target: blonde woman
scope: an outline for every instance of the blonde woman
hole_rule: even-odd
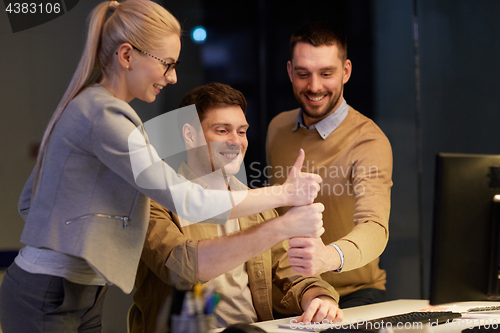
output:
[[[164,86],[177,82],[176,69],[181,46],[180,39],[181,29],[177,20],[164,8],[150,0],[129,0],[121,3],[114,1],[99,4],[91,14],[86,45],[78,67],[44,134],[36,166],[24,188],[19,203],[19,210],[26,223],[20,240],[26,245],[6,273],[0,291],[0,323],[4,333],[33,332],[100,332],[103,300],[107,284],[115,284],[128,294],[132,289],[146,231],[149,214],[149,197],[187,219],[199,220],[200,216],[210,216],[212,208],[230,200],[227,191],[205,190],[191,182],[182,194],[187,207],[174,205],[169,187],[185,180],[161,161],[168,187],[163,190],[144,189],[136,184],[131,164],[131,155],[146,150],[157,157],[154,148],[138,143],[135,151],[129,151],[129,135],[143,124],[128,103],[136,98],[152,103]],[[234,202],[241,202],[228,212],[226,218],[235,218],[281,206],[302,206],[312,214],[321,214],[322,204],[312,204],[319,188],[320,176],[300,173],[304,155],[302,151],[288,180],[273,191],[251,190],[245,193],[232,192]],[[303,223],[302,235],[316,237],[323,232],[321,217],[316,224]]]

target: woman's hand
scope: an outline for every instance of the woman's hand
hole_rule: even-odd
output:
[[[322,177],[316,174],[302,172],[301,170],[305,157],[305,153],[302,148],[300,150],[299,155],[290,171],[286,180],[281,187],[285,196],[286,206],[298,206],[307,205],[313,203],[320,189],[320,184],[322,181]]]

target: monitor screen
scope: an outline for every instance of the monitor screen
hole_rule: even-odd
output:
[[[439,153],[436,162],[431,272],[430,291],[430,304],[434,305],[460,301],[469,301],[495,299],[498,294],[498,234],[500,195],[500,155],[480,155]]]

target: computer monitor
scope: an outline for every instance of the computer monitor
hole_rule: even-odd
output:
[[[439,153],[437,157],[436,164],[434,208],[430,293],[430,304],[434,305],[454,302],[498,299],[499,291],[499,261],[500,187],[500,155],[480,155]]]

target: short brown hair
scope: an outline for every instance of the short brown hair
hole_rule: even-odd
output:
[[[206,111],[211,108],[217,107],[234,106],[240,106],[245,115],[247,104],[244,95],[239,91],[226,84],[213,82],[208,84],[195,88],[186,94],[180,104],[180,107],[182,107],[195,104],[200,122],[204,119]]]
[[[290,59],[293,60],[293,54],[295,46],[298,42],[302,42],[310,44],[316,47],[325,45],[327,46],[336,45],[339,50],[339,55],[344,63],[347,59],[347,37],[343,32],[324,22],[313,22],[302,26],[297,31],[293,33],[290,39]]]

